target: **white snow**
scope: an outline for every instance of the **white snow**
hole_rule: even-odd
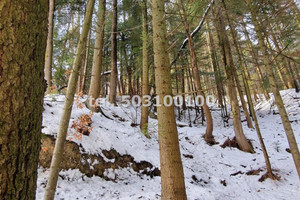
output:
[[[232,138],[234,134],[231,120],[228,127],[224,127],[219,111],[213,111],[214,125],[214,136],[219,145],[208,146],[202,137],[205,131],[205,126],[192,124],[195,127],[188,127],[178,128],[188,199],[192,200],[201,199],[215,200],[230,199],[300,199],[300,183],[291,154],[286,151],[288,144],[278,111],[272,100],[260,102],[256,107],[260,126],[269,155],[274,173],[281,177],[280,182],[267,179],[263,182],[257,181],[266,171],[263,156],[255,130],[247,128],[246,122],[243,122],[244,130],[247,138],[251,140],[256,152],[255,154],[246,153],[234,148],[221,148],[220,146],[228,137]],[[113,148],[121,154],[130,154],[137,161],[147,161],[159,168],[159,155],[157,129],[157,121],[151,118],[149,122],[149,130],[151,134],[151,139],[147,139],[140,131],[138,126],[132,128],[131,123],[138,123],[140,116],[140,110],[132,107],[126,108],[120,106],[116,108],[108,104],[102,107],[104,113],[115,120],[107,119],[99,113],[95,113],[92,118],[94,128],[89,136],[83,136],[81,140],[77,140],[73,137],[70,128],[68,137],[82,146],[85,152],[102,155],[102,149],[109,150]],[[61,170],[55,200],[85,199],[92,200],[105,199],[109,200],[114,199],[160,199],[160,177],[151,177],[134,172],[130,167],[116,170],[108,169],[105,174],[116,181],[107,181],[99,177],[88,178],[77,170],[62,171]],[[43,119],[43,133],[56,136],[62,111],[64,96],[45,96]],[[287,109],[298,144],[300,140],[300,95],[291,90],[286,90],[281,93]],[[49,170],[39,168],[38,187],[36,194],[38,199],[42,199]],[[81,109],[74,103],[70,124],[83,114],[89,114],[89,110],[85,108]],[[264,170],[257,176],[247,176],[247,171],[260,168]],[[230,175],[239,171],[243,173],[235,176]],[[186,119],[180,124],[188,124]],[[225,187],[220,181],[227,182]],[[105,99],[101,99],[102,103],[105,104]]]

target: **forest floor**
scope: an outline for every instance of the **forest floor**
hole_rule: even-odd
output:
[[[188,127],[188,112],[185,113],[186,117],[179,122],[178,129],[188,200],[204,199],[208,200],[249,199],[253,200],[260,199],[291,199],[300,199],[300,182],[291,155],[288,151],[289,145],[277,109],[272,100],[268,101],[261,101],[256,107],[259,122],[264,139],[267,148],[274,173],[281,177],[279,181],[267,179],[261,183],[259,179],[266,171],[263,155],[255,129],[248,129],[245,121],[243,122],[244,130],[247,137],[251,142],[256,152],[255,154],[245,153],[236,148],[228,147],[224,148],[220,146],[229,138],[234,138],[232,119],[225,128],[219,109],[212,112],[214,120],[214,135],[216,140],[220,144],[209,146],[202,137],[206,128],[197,121],[192,127]],[[103,150],[115,149],[120,155],[129,154],[137,161],[146,161],[159,168],[159,154],[157,128],[157,120],[150,118],[149,125],[150,139],[146,138],[135,124],[139,124],[140,110],[132,107],[125,108],[121,106],[115,107],[107,105],[102,107],[103,112],[113,120],[107,118],[96,112],[92,117],[92,130],[89,136],[83,135],[81,139],[74,137],[74,130],[70,128],[68,138],[79,145],[81,150],[87,153],[101,155]],[[61,171],[55,199],[60,200],[83,199],[92,200],[105,199],[109,200],[116,199],[150,199],[160,199],[160,176],[152,177],[136,172],[130,167],[116,169],[107,169],[104,174],[112,180],[106,180],[98,176],[88,177],[77,169]],[[43,119],[43,133],[56,136],[63,107],[64,96],[60,95],[45,96]],[[291,90],[286,90],[281,92],[296,137],[299,145],[300,139],[300,95]],[[38,186],[36,193],[38,199],[42,199],[49,170],[39,167]],[[80,104],[81,99],[74,104],[70,124],[83,114],[89,114],[89,110]],[[194,111],[190,112],[193,120],[195,117]],[[106,101],[102,99],[102,104]],[[246,175],[250,173],[255,175]]]

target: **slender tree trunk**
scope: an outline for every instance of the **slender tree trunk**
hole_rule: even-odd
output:
[[[286,85],[287,83],[288,88],[294,88],[294,78],[292,74],[293,74],[287,63],[285,58],[284,57],[280,55],[280,59],[283,66],[282,65],[283,77],[284,75],[285,79],[287,81]],[[277,52],[281,52],[281,49],[278,42],[276,37],[272,29],[270,29],[271,33],[271,37],[272,37],[275,48]],[[274,54],[273,50],[271,49],[271,52]],[[269,47],[271,48],[271,46]]]
[[[296,139],[295,138],[294,133],[292,128],[286,111],[277,85],[273,69],[269,60],[268,55],[267,47],[265,46],[262,28],[259,25],[257,19],[257,12],[253,6],[252,5],[252,1],[250,0],[245,0],[251,12],[252,18],[253,23],[258,37],[259,45],[262,51],[264,59],[264,63],[267,70],[271,89],[275,98],[275,102],[278,108],[282,121],[288,140],[291,151],[294,161],[298,173],[299,179],[300,177],[300,155]]]
[[[183,15],[186,33],[187,35],[190,53],[194,80],[196,92],[197,95],[201,95],[206,100],[202,87],[200,80],[199,72],[198,70],[196,54],[194,48],[194,46],[190,32],[190,28],[188,23],[183,1],[181,0],[181,8],[183,12]],[[210,144],[215,144],[215,141],[213,135],[213,122],[210,110],[204,99],[203,105],[203,109],[205,114],[206,120],[206,132],[204,136],[206,142]]]
[[[70,77],[63,111],[60,122],[58,133],[51,163],[50,171],[46,188],[44,196],[44,200],[52,200],[54,199],[57,182],[60,169],[60,162],[61,164],[63,154],[65,141],[67,134],[68,127],[72,110],[72,106],[74,101],[74,97],[76,89],[76,85],[81,65],[81,61],[84,57],[83,50],[85,48],[84,44],[86,43],[88,33],[91,25],[91,21],[94,5],[95,0],[89,0],[87,4],[86,12],[82,32],[80,36],[79,45],[78,43],[75,60],[73,66],[73,70]]]
[[[91,41],[90,43],[91,39],[91,32],[90,30],[89,35],[87,41],[87,46],[85,52],[86,52],[84,62],[85,60],[83,67],[83,72],[81,85],[79,93],[85,94],[83,93],[85,93],[86,77],[88,64],[90,45]]]
[[[43,99],[46,86],[44,79],[45,51],[46,51],[48,16],[49,6],[48,1],[20,0],[1,0],[0,7],[0,102],[0,200],[35,200],[38,162],[40,148],[41,130],[43,106]]]
[[[186,110],[185,94],[185,71],[183,67],[182,66],[181,73],[181,83],[182,89],[181,87],[182,92],[183,102],[182,106],[182,110]]]
[[[239,81],[237,71],[234,65],[233,68],[233,75],[234,75],[237,87],[241,102],[244,113],[247,123],[248,128],[253,128],[252,122],[247,107],[242,90],[242,88]],[[238,55],[238,62],[241,68],[243,65],[243,64],[241,56],[239,46],[238,48],[237,34],[229,18],[229,17],[224,0],[222,0],[225,10],[225,14],[231,31],[234,44],[236,50]]]
[[[218,64],[216,60],[216,55],[215,46],[212,35],[210,29],[209,21],[207,21],[206,26],[207,30],[207,34],[206,34],[209,53],[210,57],[210,61],[213,68],[215,79],[217,87],[218,104],[222,109],[224,107],[223,102],[223,92],[222,83],[220,75],[220,72],[218,72]]]
[[[254,151],[244,134],[241,122],[239,104],[238,102],[236,89],[234,84],[234,80],[233,69],[234,65],[232,56],[231,51],[230,45],[226,31],[225,26],[223,19],[222,11],[218,9],[217,15],[217,19],[216,26],[218,37],[220,41],[219,44],[220,42],[221,53],[223,57],[223,62],[224,64],[227,77],[227,81],[228,93],[230,100],[232,112],[233,122],[236,139],[240,149],[244,151],[253,153]]]
[[[53,22],[54,16],[54,10],[55,0],[49,0],[49,8],[48,25],[48,29],[47,44],[45,60],[45,78],[47,82],[47,87],[46,94],[48,94],[51,92],[52,82],[52,66],[53,48],[53,26],[54,20]]]
[[[92,102],[94,105],[94,100],[95,100],[99,97],[101,88],[101,78],[103,50],[104,33],[105,21],[105,14],[106,0],[101,0],[99,1],[98,12],[98,18],[96,28],[96,37],[94,53],[93,58],[93,64],[92,68],[91,81],[89,91],[89,95],[88,93],[89,98],[92,98]],[[93,105],[88,105],[90,109],[95,111],[95,109]]]
[[[120,88],[120,92],[121,96],[125,94],[126,92],[124,88],[125,88],[124,78],[123,69],[124,68],[123,63],[122,52],[122,48],[120,45],[119,49],[120,67],[120,78],[119,82]]]
[[[273,51],[271,50],[272,64],[274,64],[274,65],[279,77],[284,89],[288,89],[289,87],[288,83],[287,82],[287,81],[283,75],[282,69],[277,60],[276,59],[276,58]],[[268,46],[268,48],[271,48],[271,46],[268,38],[266,38],[266,42]]]
[[[85,41],[86,43],[84,44],[84,48],[83,52],[84,56],[81,62],[81,68],[80,66],[79,76],[77,84],[77,94],[79,95],[83,95],[79,93],[82,91],[82,84],[84,77],[84,69],[85,71],[84,67],[86,62],[85,58],[86,60],[86,51],[87,41]]]
[[[243,68],[242,71],[243,81],[245,86],[247,98],[250,110],[255,126],[255,127],[259,140],[263,153],[266,165],[267,171],[267,176],[272,179],[279,179],[272,173],[272,169],[268,154],[267,150],[264,143],[262,135],[260,129],[258,121],[254,107],[252,100],[251,95],[250,89],[248,83],[246,79],[245,71]],[[240,51],[239,49],[238,51]]]
[[[148,64],[149,66],[148,59],[148,39],[149,41],[148,34],[147,15],[147,0],[143,0],[141,7],[142,11],[143,29],[142,37],[143,43],[143,60],[142,79],[142,105],[148,104],[147,103],[145,98],[149,95],[149,69]],[[149,110],[148,106],[142,106],[141,111],[141,118],[140,127],[143,133],[146,135],[148,134],[148,120]]]
[[[153,37],[155,70],[155,78],[157,89],[157,93],[159,101],[162,105],[157,107],[158,113],[158,129],[160,153],[161,173],[161,199],[187,200],[186,194],[183,169],[180,154],[178,135],[175,118],[174,105],[169,107],[162,104],[163,100],[166,95],[172,95],[170,71],[169,67],[170,63],[169,56],[167,50],[166,34],[167,34],[165,18],[164,1],[158,0],[152,0],[153,26]]]
[[[247,106],[245,101],[243,92],[242,91],[242,87],[239,81],[236,69],[235,68],[234,66],[233,69],[233,74],[236,85],[238,92],[238,93],[240,97],[241,104],[243,109],[244,115],[246,119],[248,128],[253,128],[252,122],[250,116]],[[241,61],[240,64],[242,64]]]
[[[239,63],[242,69],[241,70],[242,75],[243,79],[243,84],[244,82],[246,94],[249,105],[250,112],[252,115],[253,120],[255,125],[256,130],[259,140],[263,153],[266,164],[267,172],[268,177],[274,179],[278,178],[272,173],[272,171],[271,164],[269,158],[268,153],[265,146],[262,135],[260,129],[257,117],[255,111],[251,96],[250,88],[246,79],[246,76],[244,66],[242,61],[241,50],[238,44],[237,35],[235,28],[231,23],[227,12],[226,5],[224,0],[222,0],[224,6],[226,11],[226,14],[230,28],[232,35],[234,43],[234,45],[238,54],[238,57]]]
[[[117,0],[113,0],[113,17],[111,38],[111,66],[110,85],[110,91],[108,99],[108,101],[112,104],[116,105],[117,83],[118,81],[117,58],[117,19],[118,21],[117,12],[118,12],[117,7]]]
[[[247,31],[245,22],[242,19],[242,23],[245,35],[247,39],[247,43],[253,60],[255,65],[255,69],[256,69],[259,80],[259,81],[261,84],[261,88],[264,93],[265,97],[267,100],[271,98],[270,97],[269,92],[264,84],[264,77],[259,65],[257,58],[258,56],[255,52],[252,44],[250,39],[248,31]]]
[[[125,65],[128,79],[128,94],[131,96],[133,96],[134,91],[133,93],[132,78],[132,71],[130,66],[128,62],[128,59],[127,52],[125,44],[123,48],[125,60],[123,61],[125,61]],[[125,41],[125,37],[124,40],[122,38],[122,41],[126,42]]]

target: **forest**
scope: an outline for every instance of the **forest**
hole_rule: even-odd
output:
[[[237,199],[258,200],[296,200],[300,197],[300,2],[296,0],[0,0],[0,200],[98,200],[102,199],[143,200],[233,200]]]

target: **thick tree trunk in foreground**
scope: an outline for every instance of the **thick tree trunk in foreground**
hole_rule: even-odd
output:
[[[51,92],[52,82],[52,66],[53,48],[53,27],[54,21],[53,23],[54,15],[55,0],[49,0],[49,5],[48,28],[47,44],[45,60],[45,78],[47,82],[47,87],[46,94],[48,94]]]
[[[158,117],[158,129],[160,153],[161,175],[161,199],[183,200],[187,199],[186,195],[184,177],[183,168],[180,155],[179,143],[174,110],[174,105],[168,107],[163,105],[157,107]],[[166,25],[164,15],[164,1],[158,0],[152,0],[153,26],[153,39],[154,51],[155,73],[155,78],[157,89],[157,93],[159,101],[162,104],[164,96],[172,94],[171,86],[170,67],[169,69],[170,63],[169,56],[167,51],[166,30]]]
[[[142,35],[143,45],[143,60],[142,79],[142,105],[144,105],[147,103],[144,97],[149,94],[149,76],[148,49],[148,39],[149,41],[148,34],[147,15],[147,1],[143,0],[141,7],[142,11],[143,23],[143,31]],[[149,107],[147,106],[142,106],[141,111],[141,118],[140,127],[143,133],[146,135],[148,134],[148,123]]]
[[[105,19],[105,14],[106,0],[101,0],[99,1],[98,14],[98,19],[96,27],[96,39],[94,52],[93,59],[92,74],[90,86],[89,91],[89,95],[88,93],[89,98],[97,99],[99,97],[101,88],[101,79],[103,48],[104,33]],[[93,108],[93,105],[88,105],[92,108],[89,109]]]
[[[1,0],[0,5],[0,104],[0,200],[35,200],[38,161],[40,146],[43,103],[43,98],[46,87],[44,76],[45,55],[47,38],[48,12],[49,5],[47,0],[36,1],[32,0]]]
[[[218,37],[220,41],[221,53],[223,58],[223,62],[224,64],[227,77],[227,81],[228,93],[230,99],[234,129],[235,134],[237,142],[241,150],[253,153],[254,151],[252,147],[245,136],[242,126],[241,121],[239,105],[237,97],[237,94],[234,82],[234,76],[233,72],[234,64],[229,41],[226,31],[225,26],[223,19],[222,11],[218,9],[216,26],[217,29]]]
[[[268,57],[268,53],[267,48],[264,42],[264,38],[262,29],[259,25],[257,19],[257,12],[253,6],[252,5],[252,1],[250,0],[246,0],[251,12],[252,18],[253,23],[258,37],[259,45],[262,51],[264,59],[264,63],[268,74],[271,89],[275,98],[275,102],[278,108],[282,121],[288,140],[290,148],[299,177],[300,179],[300,155],[296,139],[295,138],[294,133],[292,128],[286,111],[277,85],[273,69],[271,65],[270,61]]]
[[[94,5],[95,0],[89,0],[87,5],[84,23],[78,46],[77,47],[76,55],[75,60],[73,66],[73,70],[69,79],[67,93],[63,111],[60,122],[58,133],[51,165],[47,184],[44,196],[44,200],[52,200],[54,199],[57,181],[60,169],[60,164],[62,160],[62,157],[64,149],[65,140],[67,135],[67,131],[70,119],[74,97],[76,89],[76,85],[81,65],[81,61],[84,57],[83,51],[85,47],[84,45],[86,42],[88,33],[90,28],[92,15],[93,11]]]
[[[112,47],[111,54],[111,65],[110,84],[110,91],[108,101],[112,104],[116,105],[117,83],[118,81],[117,58],[117,22],[118,18],[117,17],[117,0],[113,0],[113,17],[111,38],[111,49]]]

